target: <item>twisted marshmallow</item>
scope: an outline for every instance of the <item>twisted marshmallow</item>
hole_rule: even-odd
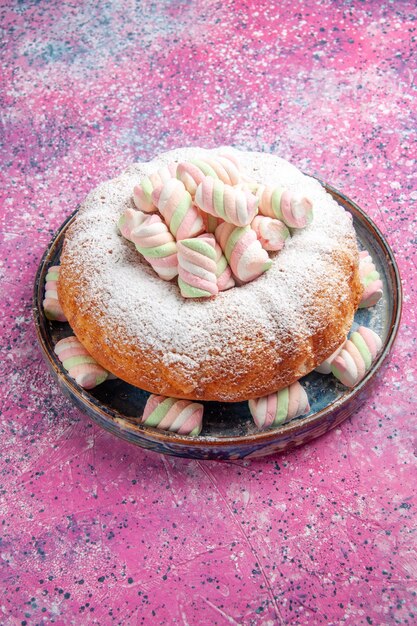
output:
[[[152,192],[152,200],[157,207],[164,218],[171,232],[177,240],[180,240],[194,237],[202,233],[204,229],[203,220],[197,208],[193,205],[191,196],[184,186],[182,182],[176,179],[170,179]]]
[[[242,227],[237,227],[231,224],[224,222],[217,227],[215,235],[217,240],[221,247],[235,277],[244,282],[248,282],[255,279],[271,267],[272,261],[258,240],[255,232],[250,226]]]
[[[251,223],[258,211],[258,200],[254,195],[243,189],[233,187],[224,183],[220,180],[207,177],[198,185],[195,197],[195,203],[204,211],[209,214],[222,219],[237,226],[245,226]]]
[[[108,379],[110,375],[108,371],[101,367],[93,357],[89,353],[75,336],[70,336],[59,341],[54,347],[54,351],[58,356],[68,374],[72,378],[82,387],[86,389],[91,389]]]
[[[222,147],[218,153],[216,158],[220,157],[224,158],[233,163],[238,172],[241,172],[242,168],[238,158],[236,154],[227,147]]]
[[[334,376],[343,384],[348,387],[354,387],[364,376],[369,369],[376,358],[382,347],[382,342],[379,336],[369,328],[361,326],[355,331],[354,331],[346,341],[341,350],[331,363],[331,370]]]
[[[313,220],[312,206],[312,202],[307,198],[296,194],[284,188],[259,185],[257,192],[259,200],[259,212],[263,215],[269,217],[276,218],[284,222],[289,228],[302,228],[308,225]]]
[[[216,229],[218,225],[224,221],[224,220],[209,214],[202,210],[197,207],[199,211],[203,221],[204,227],[204,232],[214,234]]]
[[[140,210],[146,213],[155,212],[156,208],[152,200],[152,193],[154,189],[162,185],[171,178],[175,178],[176,174],[176,163],[170,163],[165,167],[161,168],[149,176],[142,178],[139,185],[135,186],[133,192],[133,200],[136,207]]]
[[[177,246],[173,236],[169,231],[166,225],[158,215],[154,214],[147,216],[138,227],[131,231],[131,241],[135,244],[136,248],[150,264],[161,278],[168,281],[177,276],[178,272]]]
[[[361,300],[359,304],[359,308],[365,308],[373,306],[379,301],[383,293],[383,285],[378,272],[368,251],[365,250],[360,252],[359,257],[359,271],[361,282],[364,288]]]
[[[217,285],[219,291],[224,291],[229,289],[235,286],[235,282],[233,278],[231,269],[229,265],[225,256],[224,256],[221,248],[217,241],[215,241],[216,264],[217,268],[216,271]]]
[[[182,181],[189,193],[194,197],[198,185],[203,182],[206,176],[219,179],[225,183],[232,186],[236,185],[240,180],[239,166],[236,160],[230,155],[225,154],[214,157],[210,157],[201,159],[193,159],[187,162],[180,163],[177,168],[177,178]]]
[[[206,234],[196,238],[182,240],[177,242],[178,256],[178,283],[183,297],[188,298],[210,297],[218,294],[219,289],[217,283],[217,266],[215,246],[215,240],[213,235]]]
[[[333,353],[318,366],[314,370],[322,374],[330,374],[331,372],[331,364],[332,362],[340,352],[344,346],[345,342],[343,342],[343,344],[336,349]]]
[[[251,226],[255,232],[263,248],[268,251],[279,251],[284,247],[286,239],[291,235],[286,225],[280,220],[261,215],[257,215],[252,221]]]
[[[204,408],[202,404],[189,401],[165,397],[152,394],[147,400],[141,420],[143,424],[165,430],[176,432],[180,434],[196,436],[201,432],[202,426],[202,420]]]
[[[260,429],[265,429],[274,426],[278,426],[302,415],[306,414],[310,411],[310,407],[307,395],[301,384],[297,381],[291,385],[272,394],[259,398],[249,400],[249,409],[256,425]]]
[[[144,221],[148,216],[147,214],[140,211],[128,208],[130,209],[126,209],[119,219],[118,223],[118,227],[123,237],[132,242],[131,235],[132,231],[138,228]]]
[[[49,268],[45,278],[45,296],[43,302],[43,309],[48,320],[55,321],[66,322],[67,319],[58,300],[57,283],[59,279],[60,267],[58,266],[53,266]]]

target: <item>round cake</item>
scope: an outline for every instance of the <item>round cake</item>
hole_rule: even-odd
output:
[[[139,181],[164,166],[189,160],[215,157],[220,151],[194,148],[183,148],[164,153],[151,162],[134,164],[118,177],[102,184],[87,197],[66,234],[62,253],[58,292],[61,305],[76,336],[99,363],[113,374],[131,384],[153,393],[176,398],[233,402],[264,396],[292,384],[328,358],[345,340],[361,297],[362,289],[358,269],[359,255],[351,216],[340,207],[315,179],[305,176],[291,164],[273,155],[227,149],[236,156],[249,179],[265,185],[279,185],[293,192],[308,196],[313,204],[313,221],[303,229],[293,229],[283,249],[270,255],[272,266],[256,279],[208,298],[187,299],[182,296],[177,281],[162,280],[131,243],[120,234],[117,225],[121,215],[129,208],[133,208],[132,191]]]

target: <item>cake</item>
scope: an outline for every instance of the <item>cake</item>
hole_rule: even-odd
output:
[[[66,234],[62,252],[58,294],[62,308],[77,338],[102,367],[126,382],[157,395],[182,399],[233,402],[264,396],[291,385],[318,366],[337,350],[346,339],[363,291],[359,271],[359,252],[350,215],[334,201],[318,181],[305,175],[288,162],[273,155],[228,149],[240,163],[248,181],[256,181],[257,185],[281,186],[294,193],[301,193],[312,200],[314,218],[305,228],[290,228],[291,234],[281,249],[270,250],[267,271],[247,282],[237,281],[234,287],[205,298],[189,298],[183,296],[177,279],[162,279],[150,264],[120,232],[116,225],[127,209],[135,209],[132,192],[141,180],[159,170],[194,159],[214,158],[225,151],[194,148],[182,148],[162,154],[151,162],[134,164],[118,177],[102,184],[86,198]],[[206,220],[204,228],[213,232],[216,225],[210,230],[210,222]]]

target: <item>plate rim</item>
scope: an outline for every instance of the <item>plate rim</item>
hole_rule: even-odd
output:
[[[213,449],[235,446],[244,447],[255,446],[259,449],[275,442],[285,435],[291,440],[291,435],[298,433],[301,426],[312,427],[320,425],[326,416],[332,413],[346,403],[358,400],[364,389],[377,374],[390,353],[398,333],[401,322],[403,303],[403,295],[400,271],[391,247],[379,228],[369,216],[350,198],[331,185],[319,178],[314,177],[334,199],[355,217],[355,213],[363,220],[384,253],[387,261],[386,265],[395,291],[392,295],[393,307],[386,340],[383,349],[367,374],[353,389],[348,389],[345,393],[322,409],[313,414],[298,418],[274,428],[244,435],[224,436],[190,436],[151,427],[131,421],[136,418],[130,418],[120,413],[115,409],[106,407],[86,390],[81,387],[69,376],[56,355],[48,349],[48,343],[42,331],[41,318],[45,318],[42,305],[44,286],[44,278],[49,265],[48,260],[56,246],[56,242],[62,238],[78,212],[78,208],[69,215],[55,232],[39,263],[35,277],[33,296],[33,311],[36,333],[43,355],[59,383],[65,385],[71,394],[71,402],[76,403],[72,395],[77,395],[83,402],[88,404],[93,412],[100,415],[100,419],[90,418],[106,430],[125,440],[127,439],[120,429],[120,419],[124,422],[123,426],[124,430],[160,444],[173,444],[187,448],[193,447],[200,448],[209,446]],[[132,443],[141,445],[141,441],[128,440]],[[340,422],[329,426],[328,430]]]

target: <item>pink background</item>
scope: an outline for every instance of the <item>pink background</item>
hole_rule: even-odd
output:
[[[416,624],[415,486],[417,477],[415,460],[416,266],[416,8],[414,2],[247,1],[77,2],[10,2],[2,3],[1,156],[5,177],[1,193],[1,318],[2,330],[1,389],[0,623],[8,625],[54,624],[241,624],[269,626],[276,624]],[[365,209],[387,237],[397,257],[403,277],[405,304],[402,327],[387,372],[363,408],[341,427],[294,452],[253,461],[205,462],[165,457],[128,445],[96,427],[64,398],[49,375],[35,340],[31,296],[36,267],[53,233],[95,184],[117,174],[134,160],[146,160],[161,151],[183,145],[215,146],[221,144],[276,153],[340,189]]]

